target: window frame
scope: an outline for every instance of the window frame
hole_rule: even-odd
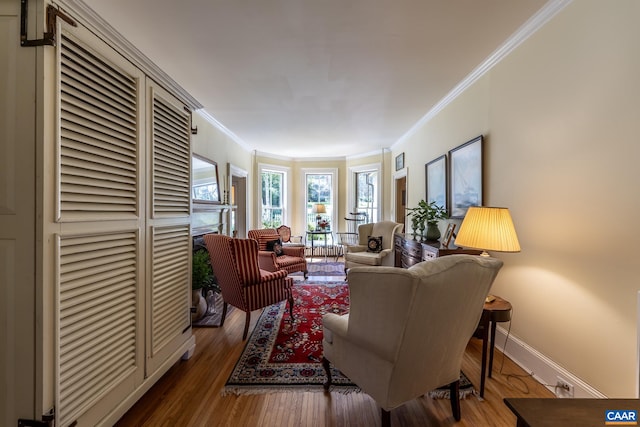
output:
[[[303,205],[301,210],[300,219],[305,228],[306,233],[307,221],[307,215],[306,204],[308,199],[307,186],[307,175],[332,175],[331,185],[332,203],[332,213],[330,219],[331,232],[336,232],[338,229],[338,214],[339,206],[338,183],[339,176],[338,173],[338,168],[302,168],[300,175],[300,184],[303,189],[304,193]]]
[[[283,173],[282,187],[283,185],[281,198],[282,202],[282,224],[290,224],[289,215],[290,200],[289,199],[291,183],[291,168],[283,166],[264,163],[260,163],[258,166],[258,188],[260,193],[259,197],[257,221],[257,226],[262,229],[262,214],[264,207],[262,203],[263,201],[262,197],[263,173],[268,172]]]
[[[377,172],[376,194],[375,197],[377,201],[376,205],[374,207],[375,212],[377,213],[376,218],[369,218],[368,221],[373,222],[377,222],[381,220],[382,216],[382,167],[381,163],[373,163],[364,165],[354,166],[348,168],[347,191],[347,200],[348,208],[346,214],[357,211],[357,195],[357,173],[368,172]]]

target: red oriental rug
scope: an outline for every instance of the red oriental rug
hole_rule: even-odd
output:
[[[325,372],[321,364],[323,331],[322,326],[322,315],[328,312],[339,314],[348,313],[349,301],[348,286],[344,280],[311,284],[297,283],[293,288],[295,320],[292,325],[286,301],[265,308],[259,318],[254,329],[249,338],[242,353],[224,387],[222,394],[245,394],[264,393],[276,391],[323,391],[323,384],[326,380]],[[360,391],[358,387],[340,372],[332,366],[332,390],[345,393]],[[474,387],[461,371],[460,398],[475,394]],[[431,398],[448,398],[448,386],[428,393]]]
[[[322,326],[322,315],[328,312],[339,314],[348,313],[349,301],[348,287],[343,280],[318,284],[298,284],[293,288],[295,320],[292,325],[286,301],[273,305],[264,309],[246,345],[223,390],[223,394],[239,394],[262,393],[271,391],[296,390],[304,390],[323,391],[322,385],[326,380],[325,372],[321,364],[323,331]],[[332,382],[335,390],[346,392],[358,391],[357,387],[336,369],[332,368]]]

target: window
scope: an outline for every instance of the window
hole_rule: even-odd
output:
[[[260,168],[261,186],[261,223],[263,228],[276,228],[286,222],[286,196],[287,170],[278,168],[265,166]]]
[[[348,184],[349,192],[349,207],[348,214],[359,213],[366,215],[365,222],[375,222],[381,220],[380,205],[381,201],[380,178],[380,164],[373,164],[349,168]]]
[[[322,170],[309,170],[304,173],[306,196],[306,216],[305,218],[307,230],[314,230],[318,227],[320,222],[327,225],[323,228],[329,231],[334,228],[335,216],[337,211],[336,194],[337,169],[324,169]]]

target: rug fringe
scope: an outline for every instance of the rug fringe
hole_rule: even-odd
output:
[[[433,399],[449,399],[450,395],[450,390],[439,389],[428,392],[428,396]],[[460,399],[465,399],[470,396],[475,396],[479,393],[474,389],[461,390],[459,392]]]
[[[297,386],[283,386],[281,385],[276,387],[262,386],[254,386],[256,387],[242,385],[244,386],[225,386],[221,391],[221,396],[227,396],[234,395],[238,396],[259,394],[282,393],[316,392],[325,392],[323,386],[314,385],[308,386],[301,385]],[[329,392],[344,394],[361,393],[362,391],[359,387],[351,386],[331,386]]]

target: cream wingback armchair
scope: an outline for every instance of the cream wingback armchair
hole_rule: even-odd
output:
[[[350,313],[340,316],[330,313],[323,316],[324,337],[323,342],[324,355],[323,362],[328,378],[325,389],[329,389],[331,383],[330,362],[374,399],[382,410],[382,426],[388,426],[390,422],[390,410],[441,386],[449,385],[451,392],[451,403],[454,419],[460,420],[459,379],[462,360],[466,346],[478,324],[483,310],[484,301],[503,262],[494,258],[469,255],[451,255],[419,263],[408,269],[389,267],[361,267],[349,269]]]
[[[405,225],[391,221],[381,221],[374,223],[360,224],[357,229],[358,233],[358,244],[345,246],[345,271],[352,267],[363,266],[394,266],[394,234],[402,232]],[[380,250],[376,251],[373,244],[370,247],[369,237],[382,237]]]

